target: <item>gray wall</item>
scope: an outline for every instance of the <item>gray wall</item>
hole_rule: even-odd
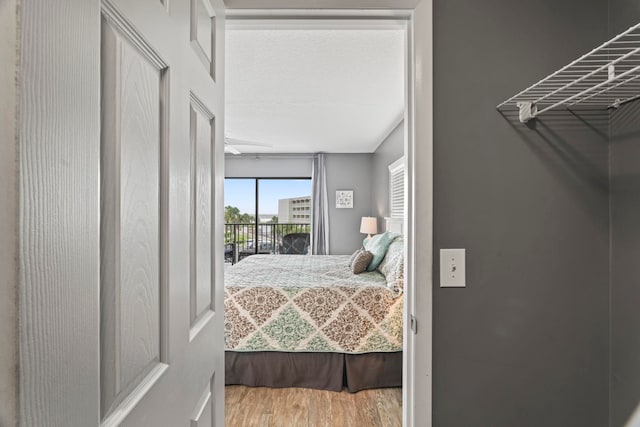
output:
[[[611,115],[611,337],[612,379],[611,387],[612,397],[611,405],[612,427],[622,426],[640,402],[640,265],[640,176],[640,103],[636,102],[622,107]]]
[[[326,161],[327,175],[327,186],[329,207],[330,241],[329,245],[331,254],[350,254],[363,245],[362,241],[365,236],[359,232],[361,216],[371,216],[371,172],[372,154],[329,154]],[[353,209],[337,209],[335,196],[336,190],[354,190],[354,204]]]
[[[389,180],[388,165],[397,160],[404,155],[404,119],[392,131],[376,150],[372,157],[371,179],[372,187],[372,215],[378,217],[378,231],[381,232],[385,230],[384,217],[390,216],[389,187]]]
[[[612,427],[623,426],[640,402],[640,262],[640,153],[640,102],[633,102],[611,113],[610,128],[611,182],[611,355],[612,359],[611,406]],[[636,0],[612,0],[610,7],[610,36],[617,34],[640,22],[640,3]]]
[[[494,106],[607,39],[607,0],[541,0],[533,3],[522,0],[434,0],[434,246],[433,390],[435,426],[565,426],[600,427],[608,424],[608,303],[608,240],[609,236],[607,116],[588,114],[552,113],[543,115],[533,129],[519,123],[513,114],[503,117]],[[438,253],[440,248],[467,248],[467,289],[439,288]]]

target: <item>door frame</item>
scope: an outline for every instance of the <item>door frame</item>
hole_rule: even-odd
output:
[[[280,0],[262,0],[259,9],[226,8],[227,23],[237,20],[301,20],[306,19],[329,20],[390,21],[403,22],[406,36],[405,81],[405,127],[404,148],[406,163],[405,199],[407,208],[405,220],[406,228],[405,249],[406,253],[404,306],[403,337],[403,426],[414,427],[420,419],[420,426],[432,427],[432,400],[433,286],[432,273],[433,251],[433,77],[433,0],[417,0],[416,9],[396,9],[398,1],[385,0],[375,9],[364,7],[357,0],[335,1],[335,8],[325,7],[314,9],[305,9],[301,2],[283,8]],[[415,296],[419,285],[421,297],[417,302]],[[422,394],[416,399],[416,383]],[[419,122],[416,113],[418,108],[422,114]],[[428,172],[419,174],[418,166]],[[418,41],[415,33],[422,36]],[[420,359],[415,358],[418,351]]]

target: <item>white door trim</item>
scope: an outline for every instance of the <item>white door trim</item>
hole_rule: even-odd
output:
[[[433,258],[433,126],[432,91],[433,79],[432,18],[433,0],[422,0],[418,6],[423,13],[420,20],[421,47],[426,47],[427,57],[416,51],[416,11],[409,9],[394,9],[394,0],[387,0],[389,9],[373,9],[359,8],[347,9],[349,1],[340,2],[342,9],[278,9],[276,0],[264,0],[264,9],[226,9],[227,22],[246,20],[266,19],[279,21],[309,19],[327,20],[352,19],[375,25],[376,20],[387,27],[392,19],[394,24],[402,21],[406,30],[406,36],[405,117],[405,148],[407,179],[405,189],[407,196],[406,243],[405,309],[404,323],[403,398],[403,425],[409,427],[417,426],[416,405],[420,405],[419,412],[420,426],[431,427],[432,423],[432,320],[433,316],[431,267]],[[409,318],[416,315],[416,308],[419,309],[421,322],[418,326],[419,335],[413,335]],[[416,336],[420,338],[419,345],[421,353],[420,372],[416,372]],[[415,398],[416,377],[420,376],[421,390],[427,396],[421,395],[419,400]],[[424,297],[417,305],[414,297],[417,286],[423,287]],[[416,103],[425,109],[426,114],[416,118]],[[419,191],[416,184],[426,174],[418,172],[418,167],[428,175],[421,180]],[[417,255],[420,251],[420,261],[427,264],[418,268]],[[416,154],[418,148],[423,157],[418,161]],[[418,137],[416,132],[418,124],[422,126]],[[422,96],[426,91],[428,100]],[[421,276],[418,284],[418,269]],[[416,232],[420,232],[420,237],[416,238]],[[420,146],[415,143],[419,138]]]
[[[415,162],[414,158],[415,146],[414,130],[415,122],[414,108],[415,72],[415,60],[413,30],[413,16],[407,24],[405,46],[406,50],[405,103],[405,149],[405,169],[406,173],[405,194],[405,220],[406,226],[405,251],[406,255],[404,305],[405,309],[403,325],[403,406],[403,426],[411,427],[415,426],[415,357],[414,332],[412,328],[411,320],[415,313],[415,304],[414,293],[416,277],[415,272],[415,212],[414,207],[415,171]],[[427,427],[431,427],[431,419],[430,417]],[[432,401],[430,395],[428,401]],[[417,323],[415,326],[417,334]]]
[[[407,100],[405,121],[407,169],[407,231],[406,246],[407,260],[405,285],[408,289],[408,297],[405,301],[406,308],[404,330],[404,341],[405,347],[403,369],[403,425],[412,427],[417,425],[431,427],[433,398],[432,386],[433,302],[432,264],[433,260],[433,104],[433,66],[433,22],[432,18],[433,0],[422,0],[418,6],[421,12],[414,11],[407,27]],[[410,315],[415,315],[417,334],[410,330]],[[420,354],[420,360],[415,357]]]

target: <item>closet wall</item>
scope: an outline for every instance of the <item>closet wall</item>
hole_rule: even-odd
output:
[[[626,105],[611,114],[610,125],[611,185],[611,363],[611,427],[623,426],[640,403],[640,187],[640,102],[637,101]],[[640,22],[640,3],[636,0],[610,0],[610,37]]]
[[[434,7],[434,297],[433,386],[435,426],[474,426],[480,424],[495,426],[567,426],[600,427],[608,424],[609,356],[609,240],[608,119],[607,114],[574,114],[561,110],[543,115],[532,128],[519,123],[516,115],[503,117],[494,106],[607,39],[607,0],[540,0],[534,3],[518,0],[435,0]],[[467,287],[463,289],[439,288],[438,251],[442,248],[467,248]]]

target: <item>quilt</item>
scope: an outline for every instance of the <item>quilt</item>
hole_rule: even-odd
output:
[[[225,336],[226,350],[240,352],[264,351],[303,352],[334,352],[356,354],[371,352],[394,352],[402,350],[403,297],[388,287],[385,277],[377,271],[354,275],[348,265],[349,256],[333,255],[300,256],[296,255],[253,255],[230,267],[225,273]]]

